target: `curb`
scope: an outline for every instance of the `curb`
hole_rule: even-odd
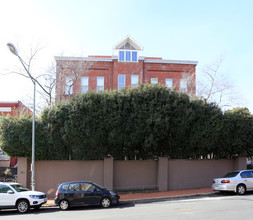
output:
[[[185,195],[180,195],[163,197],[147,198],[136,199],[124,200],[119,201],[119,204],[127,204],[131,203],[136,204],[143,204],[150,203],[167,201],[178,200],[189,199],[207,197],[214,197],[218,196],[219,193],[215,192],[210,192],[212,193],[201,193]],[[42,206],[44,207],[58,207],[54,204],[47,204],[47,203]]]
[[[136,204],[143,204],[147,203],[160,202],[167,201],[178,200],[191,199],[195,198],[210,197],[215,197],[219,194],[215,192],[211,192],[213,193],[203,193],[193,194],[185,195],[169,196],[165,197],[149,198],[135,199],[129,200],[125,200],[118,202],[121,204],[133,203]]]

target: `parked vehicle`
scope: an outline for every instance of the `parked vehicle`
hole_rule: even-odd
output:
[[[41,205],[47,202],[47,197],[45,193],[36,191],[32,191],[26,188],[18,183],[10,182],[0,182],[0,209],[10,209],[14,208],[18,210],[19,213],[23,213],[27,212],[30,208],[34,208],[38,209],[42,206]]]
[[[215,191],[232,191],[238,194],[238,195],[242,195],[246,193],[248,191],[253,191],[253,170],[238,170],[240,171],[236,171],[230,172],[225,175],[221,178],[217,178],[213,180],[212,189]]]
[[[107,208],[111,206],[113,204],[118,204],[120,196],[116,194],[115,193],[104,188],[92,182],[82,181],[78,181],[76,182],[69,182],[60,184],[56,193],[56,197],[54,201],[56,206],[57,204],[61,210],[66,210],[73,206],[101,205],[103,208]]]

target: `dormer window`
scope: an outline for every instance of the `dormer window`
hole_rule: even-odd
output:
[[[120,50],[119,53],[119,61],[124,62],[137,62],[137,51],[133,51],[129,50],[130,51],[124,50]]]
[[[114,46],[114,54],[117,55],[118,55],[118,61],[121,62],[138,62],[138,56],[140,56],[143,49],[138,43],[129,36],[128,36]]]

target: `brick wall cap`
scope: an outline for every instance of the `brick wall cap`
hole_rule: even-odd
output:
[[[198,63],[198,61],[194,61],[180,60],[167,60],[151,59],[146,59],[145,58],[144,63],[164,63],[179,64],[186,64],[197,65]]]
[[[56,61],[66,61],[64,60],[69,61],[97,61],[112,62],[113,60],[113,59],[111,56],[110,58],[106,57],[64,57],[56,56],[54,57]]]

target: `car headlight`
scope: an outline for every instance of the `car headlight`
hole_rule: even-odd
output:
[[[35,199],[39,199],[39,196],[37,195],[30,195],[31,198]]]

